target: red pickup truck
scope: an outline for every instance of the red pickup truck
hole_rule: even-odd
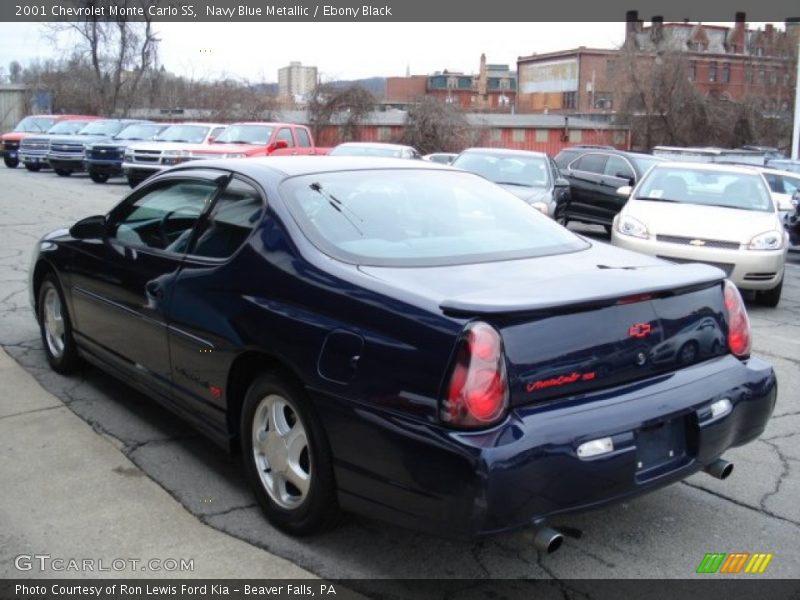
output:
[[[229,125],[211,144],[197,145],[186,148],[184,158],[188,160],[215,158],[239,158],[275,155],[312,155],[327,154],[330,149],[316,147],[311,133],[307,127],[289,123],[259,122],[241,122]]]
[[[12,132],[4,133],[0,138],[0,154],[3,158],[5,165],[10,168],[16,168],[20,162],[18,154],[21,139],[34,134],[44,134],[54,125],[60,121],[71,120],[87,121],[100,119],[102,117],[81,115],[64,114],[62,115],[33,115],[27,116],[20,121]]]

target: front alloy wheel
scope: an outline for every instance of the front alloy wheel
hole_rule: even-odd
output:
[[[44,278],[39,293],[38,307],[41,337],[48,362],[55,371],[65,374],[75,371],[79,365],[79,359],[76,345],[72,335],[72,329],[70,317],[58,282],[54,275],[50,274]]]

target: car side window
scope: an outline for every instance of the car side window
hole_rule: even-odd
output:
[[[110,238],[126,245],[182,253],[187,249],[193,228],[217,191],[217,186],[210,182],[194,181],[173,181],[149,190],[132,202],[121,206],[110,216]]]
[[[233,255],[246,240],[258,223],[263,204],[259,192],[250,184],[234,178],[219,196],[211,214],[204,224],[190,253],[193,255],[212,258],[226,258]]]
[[[584,155],[571,165],[572,170],[577,170],[600,174],[604,173],[605,167],[607,160],[607,156],[605,155],[594,153]]]
[[[608,157],[605,169],[605,174],[608,175],[624,179],[635,179],[635,174],[631,167],[622,157],[612,155]]]
[[[297,128],[295,131],[299,147],[311,147],[311,143],[310,138],[308,133],[305,129],[301,128]]]
[[[290,128],[281,128],[278,132],[276,136],[276,141],[281,140],[285,141],[288,147],[293,147],[295,146],[291,130]]]
[[[213,129],[210,135],[211,138],[216,139],[218,138],[221,133],[225,130],[225,127],[218,127]]]

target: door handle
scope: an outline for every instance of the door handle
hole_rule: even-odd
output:
[[[155,281],[151,281],[146,284],[145,288],[148,295],[152,296],[154,298],[159,300],[163,299],[164,293],[163,287],[159,282]]]

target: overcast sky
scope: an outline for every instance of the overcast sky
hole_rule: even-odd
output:
[[[160,40],[160,60],[168,71],[198,79],[215,79],[224,75],[260,82],[277,82],[277,70],[293,60],[318,67],[322,80],[359,78],[373,76],[403,76],[408,68],[412,74],[426,74],[446,69],[471,73],[478,72],[480,53],[485,52],[489,63],[506,63],[515,69],[517,56],[572,48],[580,46],[610,48],[619,46],[624,38],[624,23],[265,23],[157,23],[156,27]],[[16,60],[24,64],[33,59],[52,57],[69,49],[65,40],[56,48],[45,39],[43,25],[28,23],[0,23],[0,66],[7,71],[9,61]]]
[[[160,60],[169,71],[197,78],[214,78],[226,74],[256,82],[277,80],[277,70],[291,61],[317,66],[323,79],[349,79],[373,76],[403,76],[409,67],[411,74],[427,74],[434,71],[448,69],[472,73],[477,71],[481,52],[485,52],[490,63],[508,63],[515,69],[517,56],[583,46],[610,48],[621,44],[624,36],[624,23],[363,23],[157,23],[156,27],[160,38]],[[24,64],[35,58],[53,57],[57,52],[44,37],[42,25],[23,23],[0,23],[0,67],[7,69],[9,61],[16,60]]]

